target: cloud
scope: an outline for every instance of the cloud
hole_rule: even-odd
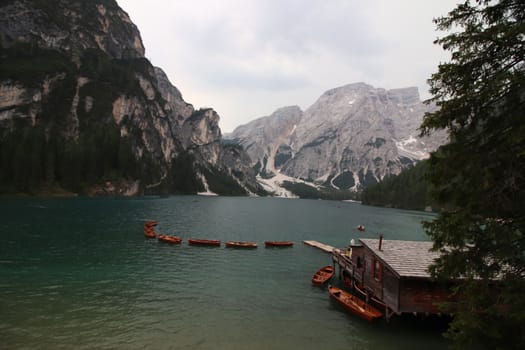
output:
[[[422,95],[426,96],[426,81],[446,55],[432,42],[437,36],[431,19],[443,15],[454,7],[456,1],[406,0],[369,0],[365,3],[357,0],[334,0],[328,1],[306,0],[221,0],[164,1],[160,0],[118,0],[120,6],[128,13],[141,32],[146,49],[146,54],[153,64],[162,67],[187,100],[197,106],[212,106],[221,114],[221,126],[224,131],[231,131],[234,127],[260,116],[271,114],[274,109],[284,105],[299,104],[304,110],[326,90],[357,81],[363,81],[378,87],[391,88],[418,86]]]

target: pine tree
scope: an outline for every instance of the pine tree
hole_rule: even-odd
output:
[[[434,244],[434,249],[443,254],[430,269],[434,276],[462,280],[456,291],[462,300],[454,305],[454,319],[447,333],[458,348],[525,348],[525,19],[525,2],[521,0],[503,0],[497,1],[480,0],[461,3],[446,16],[435,20],[438,29],[448,33],[436,42],[451,53],[450,61],[441,65],[429,81],[434,101],[439,108],[436,112],[427,114],[422,125],[422,133],[426,134],[435,129],[447,129],[451,140],[431,155],[429,176],[433,187],[433,195],[439,202],[450,204],[452,209],[442,212],[435,220],[424,225]]]

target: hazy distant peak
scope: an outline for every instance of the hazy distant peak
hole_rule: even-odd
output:
[[[296,105],[290,105],[292,106],[288,106],[282,107],[273,112],[272,115],[283,114],[289,114],[298,113],[302,113],[302,111],[300,107]]]
[[[401,88],[388,90],[388,95],[390,99],[395,101],[398,103],[405,105],[411,105],[415,104],[420,103],[420,95],[417,87],[407,87],[405,88]]]
[[[237,134],[242,133],[243,130],[250,129],[258,126],[256,125],[261,125],[269,123],[273,124],[282,122],[284,120],[292,119],[297,120],[301,117],[303,112],[300,107],[296,105],[282,107],[274,111],[271,115],[267,116],[260,117],[246,124],[241,125],[236,128],[231,134]]]
[[[328,90],[327,91],[323,93],[321,97],[326,95],[327,96],[333,95],[338,93],[353,92],[359,92],[364,93],[370,90],[374,90],[374,87],[370,85],[363,82],[356,82],[358,83],[353,83],[345,85]]]

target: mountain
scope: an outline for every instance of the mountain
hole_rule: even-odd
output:
[[[282,107],[276,111],[271,116],[260,118],[248,124],[236,128],[229,138],[238,141],[244,148],[254,163],[254,167],[257,172],[263,175],[270,174],[274,174],[276,170],[283,162],[289,158],[289,147],[287,144],[290,136],[294,131],[295,127],[300,120],[303,114],[301,110],[298,106]]]
[[[0,157],[0,191],[35,192],[42,188],[62,188],[72,192],[109,194],[172,193],[195,193],[201,191],[235,194],[259,193],[263,190],[256,182],[253,170],[245,165],[231,160],[232,155],[243,151],[223,146],[218,115],[213,109],[196,110],[184,100],[179,90],[173,86],[162,69],[153,66],[144,56],[145,51],[138,29],[114,0],[60,0],[54,1],[32,0],[6,0],[0,6],[0,139],[2,146]]]
[[[445,136],[441,134],[423,138],[418,137],[418,130],[425,112],[435,108],[421,102],[417,88],[413,87],[388,90],[373,87],[364,83],[356,83],[329,90],[322,94],[318,100],[303,113],[298,107],[286,107],[278,110],[269,116],[258,119],[235,129],[229,137],[244,147],[252,159],[252,164],[263,178],[276,178],[278,182],[293,179],[338,190],[360,191],[368,185],[376,183],[386,176],[398,174],[404,169],[427,157],[429,152],[445,141]]]

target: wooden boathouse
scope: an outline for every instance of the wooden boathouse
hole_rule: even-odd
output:
[[[431,278],[428,268],[438,256],[438,253],[430,251],[433,242],[390,240],[381,239],[359,239],[356,244],[351,244],[348,250],[333,249],[332,254],[334,265],[339,265],[339,275],[348,287],[364,292],[368,301],[374,300],[383,306],[387,319],[394,314],[400,315],[406,313],[440,314],[438,303],[453,301],[450,290],[450,285],[445,285]]]

